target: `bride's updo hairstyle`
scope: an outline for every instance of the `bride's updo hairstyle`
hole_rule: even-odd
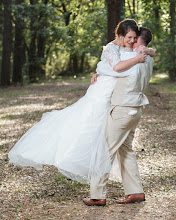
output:
[[[115,30],[115,37],[119,37],[121,36],[125,37],[126,35],[129,31],[133,31],[136,32],[137,36],[140,34],[139,29],[137,22],[133,19],[126,19],[124,20],[119,23],[118,24]]]

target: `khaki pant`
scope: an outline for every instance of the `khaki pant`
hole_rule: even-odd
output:
[[[122,179],[124,190],[126,195],[137,193],[142,193],[143,190],[139,174],[138,167],[135,154],[132,149],[132,142],[134,135],[135,129],[141,117],[142,111],[141,107],[129,107],[113,106],[110,111],[108,115],[106,130],[106,137],[109,148],[110,155],[112,165],[118,151],[120,156],[121,170]],[[109,173],[101,177],[92,177],[90,185],[90,197],[93,199],[102,199],[106,198],[106,184],[109,177]]]

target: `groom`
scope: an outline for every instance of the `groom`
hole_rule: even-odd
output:
[[[121,204],[145,201],[145,195],[143,191],[137,164],[135,154],[132,149],[132,141],[134,136],[135,129],[141,117],[142,113],[143,106],[149,103],[147,97],[143,93],[143,92],[148,84],[152,74],[153,63],[153,59],[148,55],[145,63],[138,64],[138,72],[134,74],[127,74],[131,71],[124,71],[120,74],[126,74],[125,77],[119,77],[118,74],[111,70],[109,70],[109,74],[118,77],[118,78],[114,91],[111,98],[111,108],[108,114],[107,124],[106,129],[106,137],[109,148],[109,150],[112,166],[114,165],[114,159],[119,152],[121,168],[122,181],[126,197],[124,200],[118,200],[117,203]],[[106,185],[110,174],[107,174],[101,177],[92,177],[90,185],[90,199],[84,199],[83,202],[87,205],[92,206],[90,205],[102,206],[106,205]],[[133,45],[137,52],[139,49],[146,52],[151,52],[150,49],[145,48],[152,39],[152,35],[149,29],[145,28],[141,28],[141,33],[136,43]],[[94,83],[96,80],[97,74],[92,80]]]

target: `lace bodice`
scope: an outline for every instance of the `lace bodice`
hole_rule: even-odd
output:
[[[116,45],[110,42],[110,43],[105,46],[103,46],[103,51],[101,57],[101,61],[105,61],[105,62],[109,63],[109,64],[113,69],[114,65],[115,65],[121,60],[120,57],[120,51],[131,51],[131,49],[129,48],[121,47],[118,45]]]

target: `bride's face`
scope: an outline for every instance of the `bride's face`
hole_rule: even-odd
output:
[[[137,41],[137,35],[135,31],[129,31],[125,36],[124,38],[123,36],[123,41],[124,47],[128,47],[133,48],[134,43],[138,42]]]

